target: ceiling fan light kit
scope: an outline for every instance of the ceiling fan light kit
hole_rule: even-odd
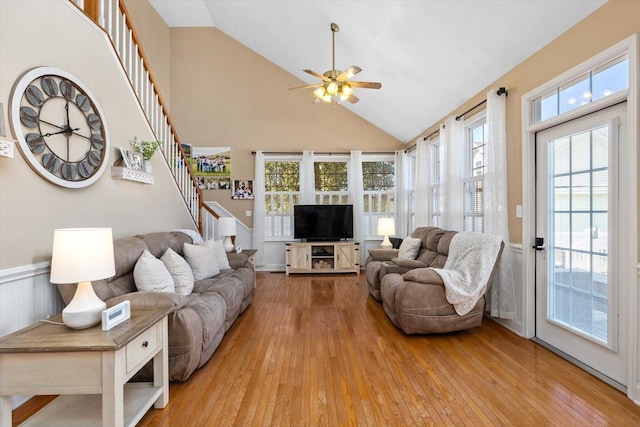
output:
[[[362,69],[354,65],[350,67],[345,71],[337,70],[335,66],[335,33],[339,31],[339,26],[333,22],[330,27],[332,32],[332,69],[322,74],[306,69],[303,71],[316,77],[322,80],[322,83],[307,85],[289,89],[310,88],[315,88],[313,93],[316,98],[313,103],[324,102],[338,104],[345,100],[355,104],[359,100],[354,93],[354,87],[372,89],[380,89],[382,85],[378,82],[366,82],[348,81],[354,76],[362,70]]]

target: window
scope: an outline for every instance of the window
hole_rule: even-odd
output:
[[[318,204],[349,204],[349,199],[347,165],[346,161],[321,162],[314,162],[315,196],[315,202]]]
[[[265,237],[270,238],[293,238],[293,205],[299,203],[300,197],[300,162],[297,160],[270,160],[264,162],[265,176]]]
[[[464,180],[464,231],[484,232],[483,213],[483,179],[485,172],[486,160],[487,127],[483,116],[479,121],[472,121],[472,123],[467,129],[467,163],[468,165]]]
[[[395,162],[391,158],[387,160],[371,161],[363,161],[362,166],[364,198],[363,206],[365,223],[363,231],[365,236],[377,236],[377,226],[378,218],[393,216],[395,212]]]
[[[539,123],[592,102],[629,88],[629,56],[625,54],[570,81],[533,100],[533,123]]]
[[[430,170],[431,172],[429,189],[430,193],[430,206],[429,211],[431,215],[431,225],[439,227],[442,226],[442,214],[444,199],[444,190],[443,186],[444,172],[444,161],[443,150],[439,140],[429,145],[429,156]]]

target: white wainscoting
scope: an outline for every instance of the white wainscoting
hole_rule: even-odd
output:
[[[64,306],[62,299],[56,286],[49,282],[49,275],[50,269],[49,262],[35,264],[0,270],[0,337],[9,334],[32,324],[60,313]],[[28,400],[32,396],[12,396],[12,407],[15,408]]]

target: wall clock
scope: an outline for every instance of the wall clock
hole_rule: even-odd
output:
[[[14,86],[10,101],[10,123],[22,155],[32,168],[42,177],[58,185],[69,188],[83,188],[96,182],[107,167],[109,140],[104,115],[95,98],[84,84],[66,71],[50,67],[38,67],[28,71],[20,77]]]

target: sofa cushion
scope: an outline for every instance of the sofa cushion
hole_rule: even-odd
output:
[[[418,252],[421,246],[421,239],[417,238],[410,237],[406,237],[402,242],[399,249],[398,255],[397,257],[401,259],[409,259],[414,260],[418,254]]]
[[[187,261],[170,248],[169,247],[161,258],[161,260],[165,265],[171,276],[174,282],[175,288],[175,292],[184,295],[188,295],[192,292],[194,284],[194,278],[193,273]]]
[[[196,245],[185,243],[183,249],[185,257],[192,270],[195,280],[202,280],[211,278],[220,273],[220,268],[215,253],[214,249],[206,245]]]
[[[182,246],[180,242],[173,233],[167,232],[157,232],[145,234],[135,236],[145,243],[150,253],[159,259],[164,254],[167,248],[172,248],[176,253],[180,254],[182,250]]]
[[[175,287],[173,279],[163,262],[153,256],[149,251],[145,250],[134,267],[133,275],[136,287],[140,291],[175,292]]]

